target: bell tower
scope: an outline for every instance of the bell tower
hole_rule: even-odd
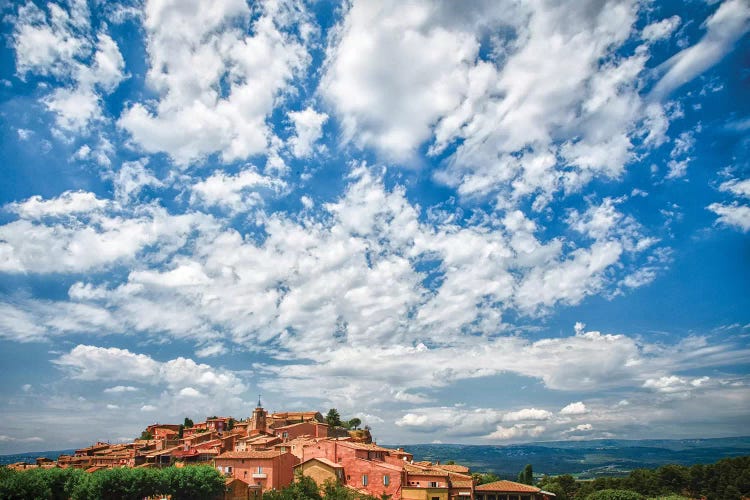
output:
[[[249,427],[250,434],[256,435],[259,434],[263,434],[267,432],[266,424],[266,420],[267,412],[263,408],[261,403],[260,396],[259,397],[256,409],[252,413],[250,429]]]

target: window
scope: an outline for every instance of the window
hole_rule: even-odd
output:
[[[384,486],[388,486],[390,483],[390,478],[388,475],[384,475],[383,478],[383,482]]]
[[[367,486],[368,484],[368,478],[367,474],[363,474],[362,477],[362,484],[363,486]]]
[[[284,431],[286,432],[283,432],[282,436],[284,439],[288,438],[288,432]]]
[[[260,474],[263,472],[262,466],[258,466],[257,469],[257,473]]]
[[[436,488],[438,487],[438,483],[436,482],[429,482],[429,485],[427,485],[431,488]]]

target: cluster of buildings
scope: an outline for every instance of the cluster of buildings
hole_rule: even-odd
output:
[[[264,491],[283,489],[292,483],[296,474],[311,477],[319,486],[331,481],[360,492],[378,497],[384,494],[395,500],[551,500],[554,496],[535,487],[507,481],[477,486],[467,466],[414,461],[412,454],[401,448],[386,448],[373,443],[369,432],[330,427],[319,412],[289,412],[268,414],[259,403],[249,419],[237,421],[228,417],[213,417],[189,427],[172,424],[155,424],[148,427],[143,438],[127,444],[98,443],[75,451],[73,455],[61,455],[56,462],[46,459],[38,459],[37,467],[76,467],[91,472],[104,468],[183,466],[187,464],[211,464],[226,477],[226,500],[259,499]]]

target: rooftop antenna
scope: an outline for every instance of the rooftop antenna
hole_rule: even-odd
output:
[[[258,402],[258,406],[259,408],[262,407],[261,402],[261,395],[259,394]]]

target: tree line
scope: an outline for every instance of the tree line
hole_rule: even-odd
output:
[[[309,477],[297,474],[293,483],[285,489],[268,491],[263,494],[262,500],[390,500],[390,495],[383,494],[379,497],[359,493],[340,484],[333,481],[327,481],[321,488],[316,484],[314,480]]]
[[[171,495],[172,500],[200,500],[222,498],[225,486],[225,479],[215,468],[208,466],[188,466],[158,469],[146,468],[116,468],[87,473],[79,469],[67,468],[36,468],[22,471],[18,471],[4,467],[0,468],[0,500],[136,500],[159,495]]]
[[[569,474],[552,477],[543,477],[536,486],[556,494],[556,500],[589,500],[610,499],[633,500],[646,497],[656,497],[663,498],[672,496],[696,498],[704,498],[708,500],[737,500],[750,497],[750,456],[723,459],[714,464],[686,466],[670,464],[653,469],[638,469],[631,471],[628,476],[617,478],[601,478],[585,481],[579,481]]]

